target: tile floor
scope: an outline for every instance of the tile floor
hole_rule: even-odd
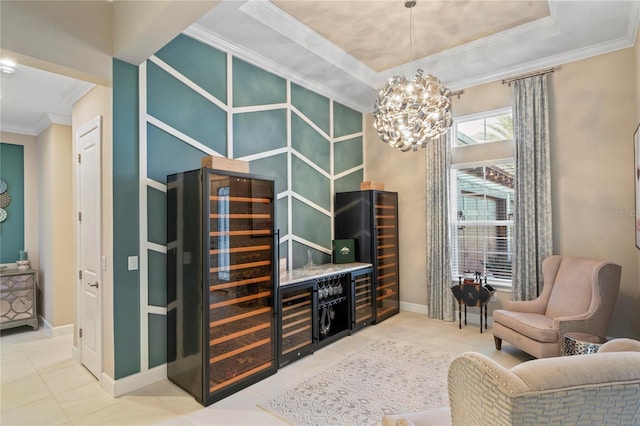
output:
[[[475,351],[490,356],[508,368],[531,358],[508,344],[504,344],[501,352],[495,351],[491,329],[481,335],[477,325],[470,324],[460,330],[457,323],[429,319],[421,314],[403,312],[377,325],[363,329],[281,369],[274,375],[244,390],[205,408],[201,406],[190,396],[167,380],[162,381],[119,398],[113,398],[106,393],[91,374],[71,358],[72,335],[48,338],[42,330],[36,331],[26,328],[3,331],[0,335],[0,422],[3,426],[24,425],[143,425],[153,424],[174,425],[285,425],[280,419],[256,406],[260,402],[275,396],[296,383],[330,365],[381,337],[387,336],[421,343],[456,352]]]

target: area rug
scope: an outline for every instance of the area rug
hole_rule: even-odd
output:
[[[422,345],[391,338],[384,338],[348,356],[324,371],[290,388],[282,394],[257,405],[294,425],[354,425],[379,425],[384,415],[411,412],[448,405],[447,378],[448,367],[456,354],[435,349],[426,342]]]

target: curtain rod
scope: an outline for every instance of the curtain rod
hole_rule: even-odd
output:
[[[457,96],[459,100],[460,96],[464,93],[464,90],[459,90],[457,91],[451,91],[448,96],[448,97],[453,98],[455,96]]]
[[[554,67],[546,69],[523,74],[508,78],[502,80],[502,84],[507,84],[510,86],[512,82],[523,79],[535,76],[542,75],[550,73],[552,73],[557,69]]]

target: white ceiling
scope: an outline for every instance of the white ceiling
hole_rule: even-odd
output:
[[[363,112],[371,111],[376,94],[388,78],[396,74],[411,75],[419,67],[438,77],[453,90],[459,89],[632,46],[640,23],[640,1],[594,0],[420,0],[412,11],[413,27],[411,48],[409,44],[409,10],[404,7],[402,0],[298,0],[292,1],[228,0],[220,3],[185,31],[185,33]],[[70,124],[72,103],[93,86],[82,82],[19,65],[13,77],[0,79],[0,130],[36,135],[51,122]]]

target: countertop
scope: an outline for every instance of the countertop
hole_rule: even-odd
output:
[[[335,264],[331,263],[311,266],[293,270],[284,275],[280,276],[280,286],[284,286],[319,278],[340,273],[344,273],[372,266],[372,264],[366,263],[355,262],[353,263]]]

